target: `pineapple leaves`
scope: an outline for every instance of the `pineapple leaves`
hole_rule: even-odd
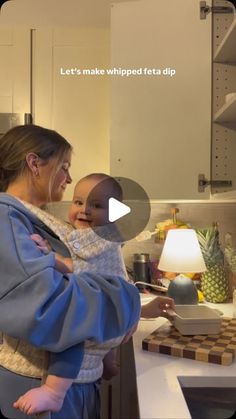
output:
[[[220,247],[219,238],[219,232],[217,228],[215,227],[208,227],[210,228],[198,229],[196,231],[197,235],[200,246],[205,262],[207,266],[213,266],[216,264],[223,264],[224,260],[224,256],[222,251]]]

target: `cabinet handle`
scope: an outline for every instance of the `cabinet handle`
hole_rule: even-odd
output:
[[[232,181],[230,180],[208,180],[206,179],[204,174],[199,174],[198,179],[198,192],[204,192],[206,187],[209,186],[216,187],[232,187]]]
[[[200,18],[201,20],[206,19],[208,13],[209,14],[210,12],[215,13],[232,13],[234,12],[234,8],[229,6],[210,6],[206,4],[206,1],[200,1]]]
[[[24,123],[25,125],[29,125],[32,124],[32,114],[30,113],[25,113],[24,116]]]

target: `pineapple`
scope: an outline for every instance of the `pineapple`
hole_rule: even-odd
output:
[[[229,283],[229,293],[231,297],[236,288],[236,249],[233,243],[232,236],[230,233],[226,233],[225,238],[225,248],[224,252],[226,264],[227,269],[228,267]]]
[[[228,298],[229,291],[228,286],[228,280],[225,269],[224,264],[224,255],[220,247],[219,240],[219,232],[216,224],[212,226],[214,227],[203,229],[198,229],[197,232],[199,242],[206,265],[207,271],[202,274],[201,279],[201,288],[203,293],[206,300],[213,303],[220,303],[225,302]]]
[[[230,233],[227,233],[225,236],[225,258],[227,262],[228,265],[233,273],[236,273],[236,250],[234,246],[233,245],[232,237]]]

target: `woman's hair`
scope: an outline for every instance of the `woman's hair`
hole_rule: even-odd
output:
[[[73,149],[67,140],[55,131],[35,125],[20,125],[22,126],[17,126],[8,131],[0,140],[0,191],[6,191],[10,183],[11,183],[24,173],[27,167],[26,157],[28,153],[34,153],[41,159],[46,162],[51,158],[55,158],[55,173],[52,173],[52,178],[56,174],[59,163],[61,162],[68,151]],[[49,184],[51,184],[51,179],[49,179]]]

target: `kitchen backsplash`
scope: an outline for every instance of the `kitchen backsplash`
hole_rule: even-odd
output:
[[[151,205],[151,216],[145,230],[153,231],[156,223],[172,217],[171,216],[171,207],[178,207],[179,211],[178,218],[190,224],[194,228],[206,227],[212,225],[212,222],[217,221],[219,225],[220,239],[222,246],[224,246],[224,236],[227,232],[231,232],[236,245],[236,203],[216,203],[212,202],[200,203],[196,202],[196,203],[163,203],[153,202]],[[149,253],[152,260],[157,259],[161,252],[162,246],[154,242],[154,236],[150,239],[142,242],[138,242],[134,239],[127,242],[123,248],[124,257],[127,266],[132,267],[133,255],[135,253]],[[58,203],[54,203],[48,206],[48,210],[56,216],[61,218],[67,221],[67,214],[70,203],[68,202],[62,202]],[[142,218],[142,204],[140,204],[140,209],[137,213],[137,217]]]

